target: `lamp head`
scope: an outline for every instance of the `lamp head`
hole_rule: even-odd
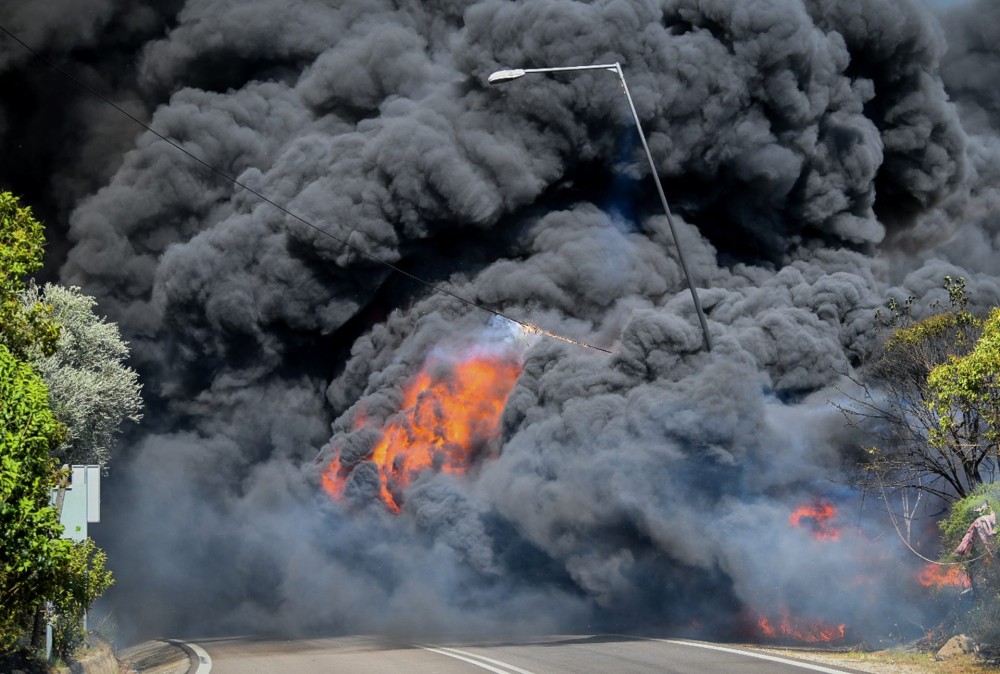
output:
[[[509,69],[507,70],[500,70],[493,73],[488,77],[488,82],[491,84],[497,84],[519,78],[526,74],[525,70],[521,69]]]

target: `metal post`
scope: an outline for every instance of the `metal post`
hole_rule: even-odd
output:
[[[698,295],[680,245],[669,206],[643,131],[620,64],[616,62],[615,67],[625,94],[647,158],[658,194],[666,216],[671,235],[674,240],[678,258],[690,290],[694,304],[702,328],[706,351],[711,352],[712,347],[706,318],[702,309]]]
[[[661,182],[623,73],[620,63],[600,64],[579,66],[500,70],[491,74],[487,80],[492,84],[497,84],[520,78],[529,73],[541,73],[590,70],[608,70],[617,74],[625,94],[649,164],[653,178],[677,252],[678,259],[686,279],[703,332],[703,340],[706,351],[710,352],[712,348],[707,321],[688,267],[681,248],[672,216]]]

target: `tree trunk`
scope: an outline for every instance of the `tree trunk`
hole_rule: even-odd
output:
[[[42,653],[45,647],[45,640],[46,624],[44,607],[40,605],[36,610],[31,637],[31,648],[32,652],[38,654]]]

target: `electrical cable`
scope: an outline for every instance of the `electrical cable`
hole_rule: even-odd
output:
[[[516,319],[499,311],[462,296],[455,292],[426,280],[312,223],[269,198],[263,194],[209,163],[162,134],[59,66],[43,56],[1,24],[0,30],[19,44],[41,62],[59,73],[90,94],[97,98],[160,139],[219,176],[252,194],[261,200],[308,227],[369,259],[421,284],[434,291],[448,295],[464,303],[519,325],[531,334],[538,334],[586,348],[610,354],[610,350],[544,330],[539,326]]]

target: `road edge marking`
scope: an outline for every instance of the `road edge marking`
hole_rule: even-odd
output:
[[[200,646],[196,644],[168,638],[168,642],[178,646],[187,652],[193,663],[188,669],[187,674],[210,674],[212,667],[212,660],[208,653]]]
[[[859,670],[843,669],[835,669],[822,665],[801,660],[796,660],[763,653],[695,641],[666,639],[646,637],[639,637],[648,640],[671,644],[688,646],[742,655],[775,662],[808,670],[829,674],[845,674],[845,672],[855,672]]]

